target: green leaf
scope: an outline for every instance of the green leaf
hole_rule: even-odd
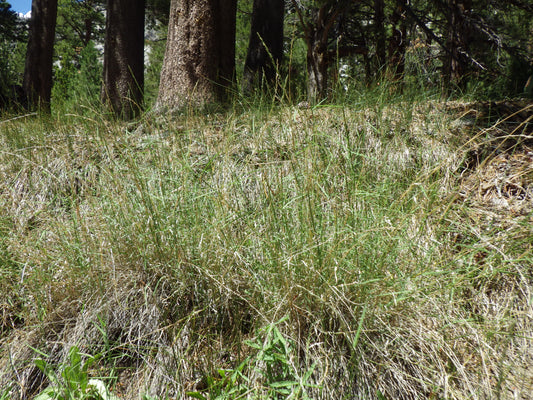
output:
[[[46,360],[40,359],[36,359],[35,361],[34,359],[34,364],[41,370],[52,383],[52,384],[56,384],[58,383],[58,379],[56,374],[52,368],[52,367]]]
[[[227,373],[232,370],[222,369],[218,369],[218,371],[217,371],[220,377],[223,379],[227,378]]]
[[[245,343],[248,346],[255,349],[260,350],[261,350],[263,346],[260,344],[250,341],[246,340]]]
[[[49,357],[49,355],[45,353],[38,349],[31,346],[29,346],[31,350],[32,350],[41,356],[47,358]]]
[[[83,375],[81,371],[81,364],[82,362],[78,347],[76,346],[72,346],[69,351],[69,355],[68,356],[70,364],[69,366],[65,366],[63,370],[62,375],[65,380],[68,387],[72,390],[79,390],[81,385],[85,383],[83,389],[85,389],[87,379]]]
[[[79,352],[79,350],[77,346],[72,346],[69,351],[69,355],[68,356],[70,361],[70,365],[73,366],[79,366],[81,363],[81,356]]]
[[[57,388],[53,387],[47,387],[47,388],[43,390],[40,394],[35,397],[34,400],[56,400],[58,399],[58,395]]]
[[[315,369],[317,364],[316,360],[308,370],[307,370],[302,379],[303,382],[301,382],[305,385],[308,380],[311,376]]]
[[[36,359],[35,361],[34,359],[34,363],[46,376],[48,372],[48,364],[45,360],[41,359]]]
[[[195,398],[201,400],[208,400],[207,398],[198,392],[186,392],[186,394],[187,396]]]
[[[299,383],[296,381],[280,381],[278,382],[273,382],[269,384],[270,387],[275,388],[291,388]]]
[[[282,345],[286,353],[287,351],[289,346],[286,340],[281,333],[278,328],[274,328],[274,330],[273,331],[275,336]]]

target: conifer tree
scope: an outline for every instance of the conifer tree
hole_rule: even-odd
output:
[[[144,26],[145,0],[107,0],[106,26],[102,99],[105,105],[109,106],[117,117],[128,120],[139,114],[143,107],[144,71]]]
[[[236,0],[171,0],[167,44],[161,74],[160,85],[157,103],[157,108],[180,108],[186,105],[200,106],[211,103],[224,102],[228,97],[228,90],[233,84],[235,77],[235,48]]]
[[[50,103],[52,84],[52,73],[53,53],[57,13],[57,0],[33,0],[32,5],[32,14],[30,24],[30,32],[24,74],[24,81],[23,85],[26,98],[30,109],[39,109],[46,112],[50,112]]]

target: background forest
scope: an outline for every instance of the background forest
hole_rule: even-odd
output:
[[[268,81],[267,92],[275,96],[278,89],[283,89],[284,100],[297,103],[307,98],[332,99],[336,96],[356,96],[361,90],[383,82],[421,90],[431,90],[448,95],[470,93],[494,99],[517,96],[531,89],[526,84],[533,73],[532,60],[532,4],[526,1],[516,0],[507,2],[483,1],[323,1],[256,1],[254,35],[249,35],[254,1],[248,0],[237,3],[235,50],[235,83],[231,89],[233,97],[251,90],[251,75],[265,73]],[[82,1],[59,0],[57,11],[57,24],[53,54],[52,105],[58,109],[80,106],[85,103],[95,105],[100,102],[105,34],[105,1],[91,0]],[[24,103],[22,93],[29,23],[10,10],[8,3],[2,2],[0,39],[2,56],[0,92],[4,109]],[[150,109],[156,101],[166,41],[170,0],[151,0],[146,5],[144,40],[145,89],[143,93],[145,106]],[[249,59],[245,69],[247,55],[259,57],[255,60]]]
[[[529,0],[33,0],[32,19],[25,19],[0,0],[0,400],[235,399],[533,399],[533,3]]]

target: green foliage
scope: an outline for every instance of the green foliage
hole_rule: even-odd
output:
[[[41,359],[35,360],[35,364],[45,375],[51,383],[51,385],[34,398],[37,400],[114,400],[115,398],[106,388],[104,384],[101,380],[89,378],[89,370],[92,366],[99,358],[98,356],[88,356],[80,353],[76,345],[69,350],[68,359],[68,363],[58,366],[59,376],[54,367],[45,360]],[[83,356],[87,358],[83,362]]]
[[[24,67],[25,53],[26,27],[26,22],[21,19],[11,8],[10,4],[4,1],[0,1],[0,108],[12,105],[8,103],[18,99],[13,99],[14,96],[13,89],[16,85],[21,85]]]
[[[307,50],[305,42],[300,36],[298,32],[299,27],[293,23],[297,22],[288,20],[286,23],[286,30],[288,37],[286,47],[285,63],[282,69],[282,75],[284,78],[284,84],[287,88],[285,95],[286,100],[290,103],[297,102],[307,97],[306,89],[307,75],[306,56]]]
[[[206,377],[207,388],[206,393],[198,392],[188,392],[187,395],[200,400],[226,400],[245,397],[250,395],[254,398],[260,398],[269,399],[273,398],[300,399],[306,400],[310,398],[307,393],[307,389],[318,387],[308,382],[317,366],[314,364],[306,370],[302,372],[298,363],[298,356],[295,342],[284,335],[278,326],[288,321],[288,316],[278,321],[260,329],[255,339],[245,341],[246,345],[253,349],[254,355],[248,357],[233,369],[218,369],[216,376],[210,376]],[[260,386],[254,385],[255,380],[250,379],[247,375],[251,376],[255,374],[259,376]]]
[[[249,360],[246,360],[234,369],[218,369],[216,375],[206,377],[207,388],[205,392],[195,391],[187,392],[187,396],[201,400],[229,400],[244,397],[250,390],[246,384],[247,378],[243,375],[243,371]]]
[[[148,0],[146,4],[146,27],[151,33],[145,37],[145,55],[148,51],[148,63],[145,63],[144,100],[145,105],[148,109],[155,104],[158,94],[160,76],[166,45],[166,39],[168,28],[168,20],[170,4],[170,0]]]
[[[26,25],[24,21],[19,18],[16,12],[11,9],[11,5],[7,1],[2,0],[0,3],[0,41],[4,40],[17,41],[21,41],[25,40],[26,36],[25,31]]]
[[[309,380],[314,371],[316,364],[314,364],[306,370],[302,371],[299,364],[296,345],[294,341],[284,335],[277,326],[287,321],[288,316],[275,323],[270,324],[259,330],[258,335],[255,340],[245,341],[246,344],[257,351],[253,361],[254,368],[263,378],[263,382],[266,392],[266,398],[277,398],[284,397],[290,399],[309,399],[306,389],[317,386],[309,383]]]
[[[496,99],[523,95],[523,88],[528,78],[533,71],[533,58],[531,52],[531,34],[533,30],[533,24],[530,11],[524,8],[505,3],[492,3],[488,7],[485,2],[480,2],[475,9],[482,20],[481,28],[475,29],[475,44],[471,45],[469,50],[474,58],[484,66],[484,70],[475,69],[468,79],[470,87],[476,87],[480,94],[484,98]]]
[[[102,69],[99,59],[100,55],[94,44],[91,40],[82,50],[80,53],[80,65],[78,83],[81,91],[80,98],[86,98],[93,101],[98,98],[100,92]]]
[[[69,107],[75,110],[80,111],[79,105],[96,105],[99,100],[101,82],[102,66],[99,53],[91,40],[78,54],[67,43],[57,46],[57,52],[62,54],[60,62],[54,66],[54,84],[52,92],[52,98],[55,103],[55,107]]]
[[[243,73],[247,52],[250,35],[251,23],[251,17],[253,5],[253,0],[238,0],[236,20],[236,65],[237,81],[240,81]]]
[[[81,1],[75,0],[59,0],[56,30],[57,42],[65,42],[73,48],[84,47],[88,45],[89,41],[99,42],[103,42],[105,22],[105,16],[104,12],[105,0],[85,0]]]
[[[52,90],[52,98],[54,103],[65,102],[71,97],[72,88],[74,87],[74,82],[77,76],[77,65],[76,67],[77,57],[74,48],[70,46],[67,42],[60,42],[55,48],[55,52],[61,56],[58,56],[59,60],[53,67],[54,75],[54,82]]]
[[[149,23],[154,24],[159,23],[165,26],[168,25],[168,21],[170,5],[170,0],[147,0],[146,2],[147,18]]]
[[[288,2],[287,20],[297,25],[296,34],[301,36],[304,32],[298,21],[301,17],[305,26],[312,27],[316,24],[317,11],[320,6],[332,15],[337,15],[327,45],[330,55],[330,76],[336,76],[339,65],[347,66],[355,83],[352,87],[379,84],[383,73],[392,66],[386,58],[384,66],[378,55],[378,41],[382,34],[388,48],[384,56],[390,58],[392,33],[401,26],[405,31],[401,42],[405,45],[405,72],[401,78],[408,84],[414,83],[430,89],[440,87],[447,93],[460,96],[462,91],[475,91],[486,98],[498,98],[521,95],[532,67],[531,44],[531,5],[517,2],[492,2],[484,1],[472,2],[472,11],[466,10],[464,35],[467,48],[459,50],[463,72],[459,87],[450,87],[458,82],[448,82],[443,75],[443,63],[449,55],[449,37],[450,5],[436,2],[412,1],[406,3],[408,8],[395,17],[394,13],[399,3],[395,1],[384,0],[383,30],[375,23],[375,2],[349,2],[349,7],[343,7],[343,2],[324,0],[308,0],[310,1]],[[350,53],[354,46],[367,49],[362,53]],[[303,68],[299,71],[305,71],[305,58],[303,58]],[[305,79],[299,83],[300,88],[305,83]],[[338,15],[333,10],[342,9]],[[330,89],[334,89],[333,80]]]
[[[7,40],[0,40],[0,99],[3,97],[9,98],[13,94],[11,89],[15,85],[22,85],[24,69],[26,44],[22,42],[15,42]]]
[[[148,63],[145,67],[145,76],[144,95],[147,108],[150,108],[155,102],[157,98],[159,85],[160,76],[166,45],[166,41],[158,38],[166,36],[167,26],[163,25],[159,25],[155,27],[157,38],[156,40],[149,41],[144,45],[149,47],[149,52]]]
[[[102,71],[101,55],[94,44],[103,42],[105,22],[104,7],[105,1],[99,0],[59,0],[56,33],[57,38],[54,48],[56,62],[54,64],[54,83],[52,91],[52,104],[55,109],[68,109],[72,112],[82,112],[81,106],[93,106],[98,104],[100,91]]]

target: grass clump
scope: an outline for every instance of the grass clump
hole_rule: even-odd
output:
[[[127,397],[172,398],[444,398],[450,399],[525,396],[530,393],[531,283],[531,216],[530,167],[521,163],[522,191],[512,190],[518,179],[509,168],[498,190],[486,187],[487,178],[474,178],[495,160],[489,151],[481,164],[471,163],[473,149],[483,147],[488,135],[477,135],[482,114],[469,123],[471,105],[400,101],[389,105],[374,99],[366,105],[304,108],[283,107],[204,115],[191,113],[172,118],[149,116],[135,125],[71,116],[61,120],[31,119],[1,123],[0,244],[2,304],[0,386],[10,386],[11,398],[30,398],[50,384],[34,362],[34,348],[49,355],[49,365],[65,365],[73,346],[88,354],[102,354],[94,367],[105,371],[111,392]],[[527,159],[528,144],[521,141],[512,157]],[[508,202],[490,209],[487,192]],[[508,218],[510,203],[521,202],[521,214]]]

